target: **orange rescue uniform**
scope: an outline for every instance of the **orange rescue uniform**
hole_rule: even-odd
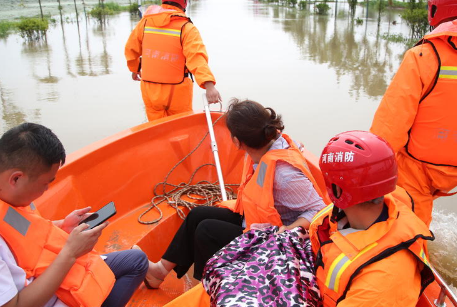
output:
[[[7,243],[17,263],[25,272],[27,278],[40,276],[55,259],[67,241],[68,234],[58,227],[54,226],[52,222],[41,217],[33,205],[26,207],[14,207],[0,200],[0,234]],[[68,273],[56,293],[57,297],[69,306],[94,307],[100,306],[110,293],[115,281],[114,275],[109,267],[97,252],[93,251],[77,259]]]
[[[188,73],[193,74],[199,86],[204,89],[204,83],[209,81],[215,83],[215,79],[208,66],[208,56],[198,30],[190,21],[183,11],[174,6],[163,4],[162,7],[156,6],[150,7],[130,35],[125,48],[125,54],[129,70],[134,73],[141,72],[141,89],[147,115],[149,121],[171,115],[192,110],[193,83]]]
[[[241,184],[239,188],[236,202],[230,201],[221,204],[222,207],[226,207],[239,214],[244,215],[246,222],[246,230],[248,230],[253,223],[267,223],[277,226],[282,226],[281,218],[274,206],[274,198],[273,191],[275,170],[277,161],[281,160],[288,163],[301,171],[310,181],[318,194],[326,203],[330,203],[327,193],[322,193],[311,172],[306,160],[298,148],[288,135],[282,133],[282,137],[287,141],[289,148],[285,149],[270,150],[261,158],[255,171],[253,168],[253,163],[249,156],[246,156],[243,171]]]
[[[424,38],[418,45],[407,52],[399,69],[386,92],[374,118],[370,131],[380,136],[390,143],[397,155],[399,174],[398,185],[406,189],[413,199],[413,210],[429,227],[432,217],[433,199],[444,194],[457,186],[457,157],[455,153],[457,149],[457,103],[457,20],[442,24]]]
[[[347,232],[338,229],[338,223],[331,220],[333,205],[329,205],[315,216],[310,228],[310,235],[313,251],[316,256],[316,275],[325,307],[336,306],[342,307],[385,306],[412,307],[416,306],[420,294],[434,278],[426,257],[424,240],[433,240],[434,238],[424,223],[418,219],[406,205],[395,199],[390,195],[386,195],[385,202],[388,208],[388,220],[378,222],[372,225],[366,230],[352,230]]]

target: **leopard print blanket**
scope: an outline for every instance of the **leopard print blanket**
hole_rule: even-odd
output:
[[[239,306],[254,307],[271,306],[292,307],[305,306],[318,307],[322,306],[320,294],[314,272],[313,257],[309,235],[300,227],[280,234],[276,234],[278,227],[272,226],[262,230],[251,230],[238,237],[211,257],[205,267],[202,282],[211,299],[211,306],[232,307]]]

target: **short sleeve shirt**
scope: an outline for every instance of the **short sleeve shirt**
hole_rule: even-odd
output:
[[[28,284],[32,282],[33,278],[26,279],[26,275],[23,269],[18,266],[15,259],[8,246],[2,237],[0,237],[0,306],[2,306],[11,300],[20,291]],[[43,307],[68,307],[55,296]]]

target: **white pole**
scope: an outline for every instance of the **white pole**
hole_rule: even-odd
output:
[[[204,110],[205,110],[208,127],[211,141],[211,146],[214,157],[217,172],[220,188],[221,190],[222,200],[226,202],[227,198],[224,182],[218,153],[218,149],[213,128],[210,112],[208,103],[204,94],[203,96]]]

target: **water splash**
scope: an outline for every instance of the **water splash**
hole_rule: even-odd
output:
[[[431,262],[437,270],[452,288],[457,295],[457,292],[457,244],[457,228],[454,226],[457,225],[457,214],[440,210],[433,210],[433,220],[430,227],[434,234],[436,239],[429,244],[429,250]]]

